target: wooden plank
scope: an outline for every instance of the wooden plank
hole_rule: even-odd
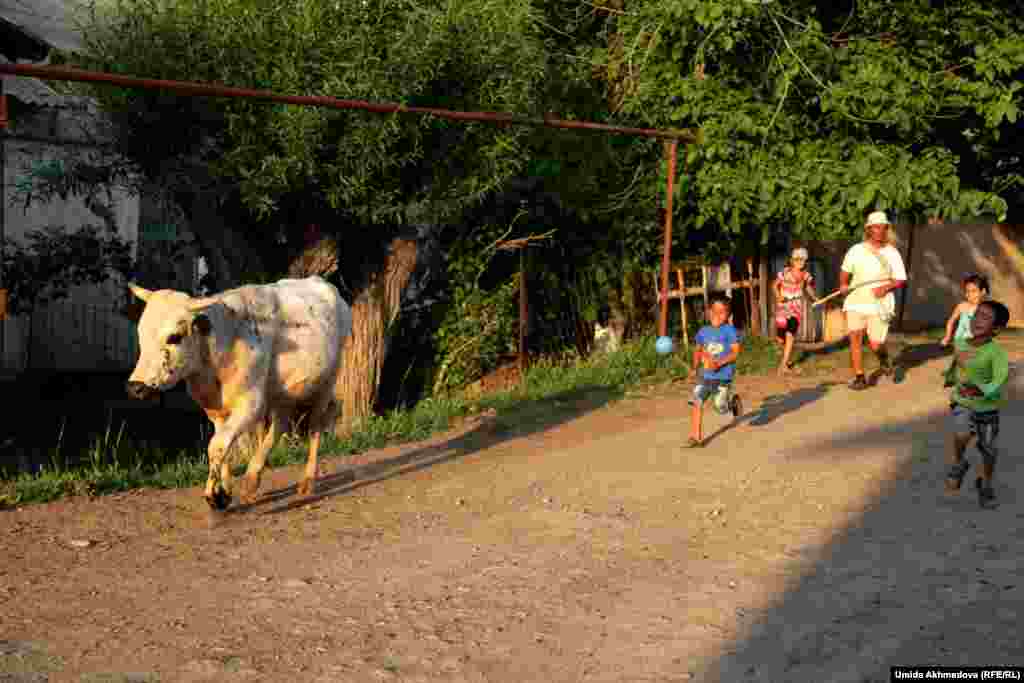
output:
[[[681,316],[682,336],[684,348],[689,348],[688,327],[688,320],[685,297],[679,297]],[[685,286],[685,274],[682,269],[678,269],[676,272],[679,283],[679,286],[682,290]]]
[[[709,288],[708,290],[709,282],[709,266],[701,266],[702,282],[702,292],[704,301],[705,317],[706,317],[709,304]]]
[[[759,303],[760,307],[762,331],[762,335],[769,336],[768,321],[768,272],[767,265],[764,258],[759,258],[758,267],[758,272],[760,295]]]

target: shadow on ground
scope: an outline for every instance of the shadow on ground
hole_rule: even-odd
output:
[[[705,438],[703,444],[706,446],[743,423],[755,427],[767,425],[785,415],[796,411],[822,398],[832,386],[842,386],[840,382],[824,382],[815,387],[802,388],[786,394],[776,394],[765,397],[759,407],[744,414],[730,421]]]
[[[745,639],[731,644],[695,680],[710,682],[766,681],[772,683],[818,681],[889,682],[891,665],[999,666],[1024,664],[1024,572],[1018,560],[1024,551],[1024,495],[1017,493],[1024,482],[1024,467],[1009,446],[1024,436],[1020,427],[1024,406],[1015,400],[1003,414],[1003,449],[996,475],[996,492],[1001,504],[996,510],[979,509],[972,485],[976,470],[972,469],[961,492],[951,496],[943,493],[946,412],[938,411],[918,419],[853,433],[846,433],[785,456],[795,463],[805,457],[855,457],[866,449],[892,449],[894,472],[856,524],[846,527],[829,545],[812,549],[798,556],[808,571],[756,620],[741,624]],[[975,466],[981,458],[972,446],[967,455]]]
[[[460,458],[497,445],[505,441],[542,432],[573,420],[585,414],[598,409],[623,396],[622,390],[595,385],[580,387],[544,398],[523,401],[492,417],[486,417],[469,431],[435,446],[422,447],[386,460],[348,468],[317,480],[317,490],[314,495],[280,503],[296,493],[296,484],[266,493],[257,502],[250,505],[238,505],[229,509],[228,513],[240,513],[271,504],[263,513],[270,514],[288,511],[327,498],[348,493],[372,484]]]

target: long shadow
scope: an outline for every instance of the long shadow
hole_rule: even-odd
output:
[[[760,408],[748,423],[752,426],[764,426],[787,414],[795,411],[820,399],[828,392],[830,388],[842,384],[837,382],[822,382],[818,386],[798,389],[790,393],[772,395],[765,397]]]
[[[292,485],[265,493],[254,503],[247,505],[235,505],[228,510],[227,514],[240,514],[270,505],[262,514],[277,514],[362,488],[369,485],[454,460],[497,445],[505,441],[545,431],[578,418],[587,413],[594,411],[623,396],[622,390],[595,385],[580,387],[541,399],[522,401],[493,418],[484,420],[469,431],[435,446],[422,447],[378,462],[347,468],[340,472],[318,479],[316,491],[313,495],[277,504],[295,494],[298,485]]]
[[[823,397],[832,386],[841,386],[840,382],[824,382],[815,387],[799,389],[787,394],[778,394],[765,397],[758,409],[751,411],[732,420],[715,431],[704,439],[705,446],[742,424],[746,424],[750,426],[764,426],[789,413],[794,412],[807,405]]]
[[[914,344],[908,344],[903,347],[896,359],[897,361],[905,370],[910,371],[932,360],[946,356],[952,356],[952,347],[948,348],[942,347],[940,343],[936,341],[928,341]]]
[[[1024,661],[1024,573],[1018,560],[1024,552],[1024,494],[1017,493],[1024,482],[1024,466],[1011,448],[1024,436],[1024,404],[1017,399],[1002,413],[1002,451],[996,475],[997,510],[980,509],[972,485],[980,458],[973,446],[967,453],[974,466],[959,494],[944,494],[947,412],[939,409],[921,418],[837,435],[783,456],[795,464],[806,458],[851,458],[870,448],[892,452],[894,471],[860,517],[826,546],[793,554],[806,569],[797,583],[756,619],[742,624],[742,641],[731,643],[692,680],[711,683],[837,681],[860,683],[889,681],[891,666],[1020,666]],[[1024,389],[1024,378],[1017,377],[1014,391],[1019,397]]]

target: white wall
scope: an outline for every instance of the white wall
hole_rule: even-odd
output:
[[[109,282],[102,286],[84,286],[75,289],[66,301],[35,312],[33,322],[39,348],[33,348],[32,365],[38,367],[41,362],[54,365],[52,369],[83,370],[118,367],[130,368],[134,362],[134,325],[109,310],[120,303],[118,283]],[[81,199],[71,196],[42,204],[12,206],[11,202],[16,194],[18,181],[25,177],[25,165],[66,157],[70,152],[83,159],[95,154],[95,149],[83,146],[59,146],[15,139],[7,139],[0,143],[5,162],[3,176],[5,205],[3,235],[6,241],[20,241],[30,231],[56,225],[75,231],[84,225],[103,225],[103,220],[89,210]],[[0,370],[17,371],[24,369],[29,321],[28,316],[12,316],[0,323],[0,332],[3,336]],[[44,109],[39,121],[15,126],[12,132],[17,135],[19,129],[64,138],[81,137],[80,112],[73,110],[53,111]],[[124,191],[114,191],[112,205],[116,218],[118,235],[136,245],[138,237],[139,217],[139,200]]]

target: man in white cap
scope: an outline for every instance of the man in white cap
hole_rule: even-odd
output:
[[[879,374],[893,377],[895,383],[903,381],[904,369],[892,363],[885,346],[889,324],[895,313],[895,299],[893,291],[905,286],[907,277],[903,260],[899,252],[891,243],[890,223],[884,211],[874,211],[866,218],[864,240],[849,249],[842,262],[840,278],[840,291],[847,295],[843,307],[846,317],[851,349],[851,362],[855,376],[850,385],[851,390],[864,390],[868,385],[863,368],[863,337],[866,330],[869,344],[879,361]]]

